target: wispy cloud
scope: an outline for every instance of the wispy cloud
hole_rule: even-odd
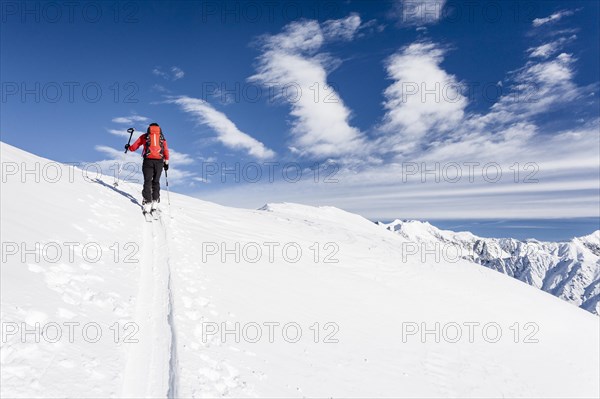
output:
[[[171,69],[170,68],[173,78],[173,80],[177,80],[183,78],[185,74],[183,70],[178,67],[174,66],[172,66]]]
[[[537,58],[546,59],[553,55],[562,49],[564,45],[568,42],[575,40],[577,37],[576,35],[572,35],[569,37],[562,37],[549,43],[545,43],[539,46],[530,48],[528,50],[530,58]]]
[[[552,58],[538,62],[529,60],[526,65],[512,73],[513,86],[511,91],[499,99],[493,106],[489,118],[512,121],[533,116],[538,114],[550,112],[555,106],[568,103],[585,93],[586,89],[576,85],[574,81],[574,64],[576,60],[572,55],[564,52]]]
[[[532,26],[537,27],[547,24],[556,22],[563,18],[563,17],[573,15],[575,11],[573,10],[562,10],[555,13],[554,13],[547,17],[543,18],[537,18],[532,21]]]
[[[126,137],[128,138],[130,134],[124,129],[107,129],[108,133],[121,137]]]
[[[167,80],[175,81],[184,77],[186,73],[182,69],[176,66],[173,66],[166,70],[159,66],[152,69],[152,73],[157,76],[161,77]]]
[[[152,87],[153,90],[163,93],[170,93],[171,91],[162,85],[158,84],[154,84]]]
[[[185,96],[179,96],[167,100],[168,103],[177,104],[185,112],[192,114],[196,119],[199,124],[206,125],[212,128],[217,134],[217,138],[222,144],[231,149],[244,150],[250,155],[259,159],[265,159],[272,158],[275,154],[272,150],[268,149],[264,144],[238,129],[236,125],[223,113],[217,110],[204,100]]]
[[[291,108],[290,113],[293,119],[291,131],[293,138],[291,145],[295,151],[317,157],[338,156],[365,150],[361,132],[349,123],[351,112],[346,106],[337,92],[327,82],[327,69],[333,60],[325,54],[318,53],[325,42],[336,40],[352,40],[360,26],[360,16],[353,14],[343,19],[326,21],[322,25],[313,20],[294,22],[287,25],[281,33],[263,38],[263,52],[258,60],[257,73],[248,79],[273,88],[280,94],[279,98],[288,103]],[[281,93],[284,87],[289,89],[286,96]]]
[[[325,39],[330,41],[339,40],[349,41],[353,39],[361,26],[361,19],[359,15],[354,13],[345,18],[325,21],[322,26],[322,31]]]
[[[112,119],[112,122],[121,124],[125,124],[130,125],[136,123],[136,122],[143,123],[149,122],[149,118],[142,116],[133,114],[133,115],[122,117],[117,117]]]
[[[139,154],[140,153],[136,154],[132,152],[129,152],[125,155],[123,151],[115,149],[109,146],[103,145],[97,145],[94,147],[96,151],[100,152],[109,157],[112,159],[118,159],[123,157],[123,156],[127,156],[127,158],[133,159],[137,159],[139,158]]]

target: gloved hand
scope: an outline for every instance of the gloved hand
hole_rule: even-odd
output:
[[[167,171],[169,169],[169,165],[168,161],[166,161],[164,162],[164,166],[163,166],[165,171]]]
[[[129,144],[125,144],[124,148],[126,148],[124,149],[128,151],[130,146]]]

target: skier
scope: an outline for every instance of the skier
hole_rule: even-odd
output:
[[[136,151],[139,147],[143,145],[143,159],[142,170],[144,177],[144,184],[142,193],[143,197],[142,205],[144,214],[155,211],[160,201],[160,178],[163,167],[166,172],[169,167],[169,152],[167,142],[158,123],[151,123],[148,127],[147,132],[143,134],[131,145],[126,144],[125,149],[129,151]]]

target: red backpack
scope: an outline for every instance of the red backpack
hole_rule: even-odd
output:
[[[146,135],[146,143],[145,147],[144,158],[157,159],[164,159],[164,143],[165,139],[163,135],[162,130],[159,125],[151,125],[148,129]]]

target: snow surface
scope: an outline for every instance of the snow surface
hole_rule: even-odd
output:
[[[1,273],[1,316],[3,333],[0,355],[2,397],[540,397],[599,397],[599,324],[596,316],[505,275],[469,262],[421,262],[417,257],[403,258],[402,247],[408,240],[361,217],[332,207],[317,208],[294,204],[271,204],[260,210],[235,209],[172,193],[170,208],[163,199],[161,220],[145,222],[136,201],[140,198],[140,185],[123,182],[116,191],[109,176],[90,183],[77,170],[71,183],[65,178],[55,183],[26,181],[8,175],[1,188],[1,231],[3,246]],[[5,243],[26,243],[29,249],[36,243],[99,243],[105,256],[93,264],[76,249],[73,260],[64,255],[53,263],[48,253],[37,262],[32,256],[9,255]],[[225,243],[228,249],[250,243],[278,243],[271,262],[266,246],[258,262],[206,254],[207,243]],[[265,326],[261,340],[252,344],[253,330],[236,342],[235,335],[208,335],[206,327],[226,323],[229,329],[277,321],[273,342],[269,342]],[[471,343],[465,326],[459,341],[451,344],[452,330],[436,343],[434,334],[403,336],[403,326],[434,328],[436,322],[444,326],[478,323]],[[50,162],[3,143],[0,149],[3,164],[12,162],[30,168]],[[51,322],[62,326],[66,322],[78,322],[72,343],[65,337],[52,344]],[[38,323],[46,329],[39,343],[34,342],[35,335],[9,334],[9,329],[25,322],[30,330]],[[103,336],[95,344],[82,339],[81,325],[94,322],[102,328]],[[303,331],[296,344],[282,339],[282,325],[295,322]],[[503,333],[496,344],[482,337],[482,325],[496,322]],[[285,243],[296,243],[303,251],[298,262],[286,261],[281,250]],[[124,343],[125,323],[136,323],[138,343]],[[131,252],[128,242],[140,248],[133,256],[139,263],[124,262],[123,256]],[[109,327],[119,323],[120,334],[117,344]],[[317,343],[310,327],[320,322]],[[316,241],[320,250],[318,258],[310,248]],[[324,342],[333,331],[338,342]],[[118,260],[114,258],[115,242],[120,251]],[[521,332],[515,342],[514,328]]]

